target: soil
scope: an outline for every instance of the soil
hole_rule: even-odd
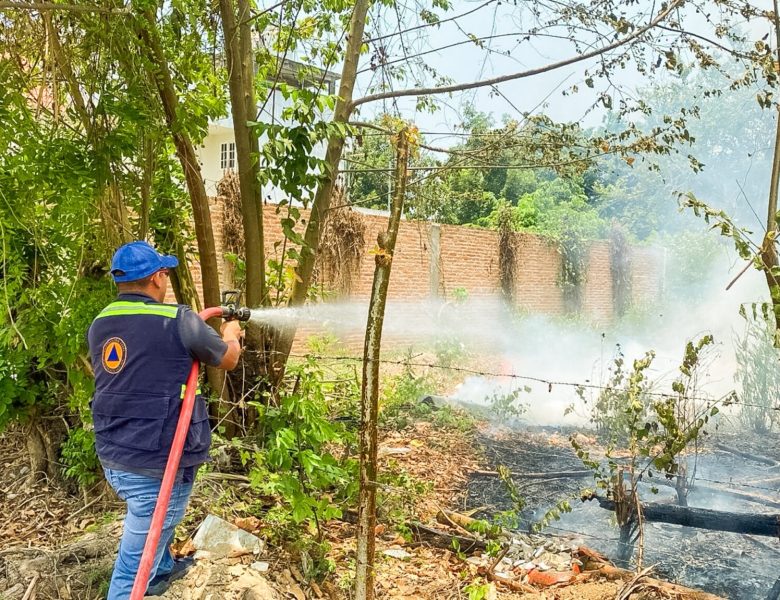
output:
[[[460,511],[477,506],[493,492],[494,480],[469,480],[469,474],[478,469],[489,469],[519,447],[526,448],[522,465],[537,470],[549,469],[552,452],[560,456],[557,466],[580,467],[565,446],[565,436],[558,439],[547,434],[498,434],[495,445],[488,444],[494,429],[486,427],[472,434],[456,428],[438,428],[420,421],[399,432],[385,432],[380,445],[381,471],[389,475],[382,489],[384,500],[377,533],[377,599],[467,599],[466,585],[485,585],[486,599],[614,600],[625,582],[600,579],[524,591],[509,589],[505,584],[488,582],[485,570],[450,551],[402,538],[394,507],[403,507],[406,520],[435,523],[435,515],[443,509]],[[18,431],[11,430],[0,438],[0,455],[4,457],[0,478],[0,532],[0,599],[20,600],[28,590],[39,600],[99,600],[101,585],[109,575],[120,530],[116,517],[122,506],[108,493],[96,492],[85,500],[52,483],[36,487],[24,487],[26,461]],[[300,574],[300,555],[291,549],[267,547],[263,556],[216,561],[198,561],[198,567],[161,597],[167,600],[196,600],[207,587],[213,598],[297,598],[348,599],[354,565],[354,527],[345,521],[332,521],[323,527],[335,570],[318,584],[306,582]],[[244,485],[206,478],[198,482],[192,507],[180,531],[182,538],[191,536],[207,509],[231,520],[252,515],[258,504],[268,505],[273,499],[253,497],[254,509],[246,502]],[[550,489],[535,484],[524,492],[533,500],[530,510],[540,509],[572,484],[563,480]],[[629,598],[695,598],[640,586]],[[271,591],[264,596],[239,583],[260,581]],[[268,572],[259,577],[249,562],[260,560],[268,563]],[[429,482],[426,488],[409,487],[409,482]],[[481,498],[475,490],[486,491]]]

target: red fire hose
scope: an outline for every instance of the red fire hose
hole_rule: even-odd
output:
[[[142,600],[146,592],[151,571],[166,515],[173,487],[191,420],[196,392],[199,372],[199,362],[194,360],[188,377],[180,414],[172,445],[164,473],[158,498],[133,588],[129,600]],[[225,313],[224,307],[210,307],[200,312],[199,316],[205,320],[215,317],[222,317]]]

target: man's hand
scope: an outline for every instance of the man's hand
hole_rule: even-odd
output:
[[[227,344],[228,348],[219,366],[221,369],[232,370],[237,366],[241,351],[240,339],[245,335],[238,321],[225,321],[221,326],[220,330],[223,341]]]
[[[221,326],[220,331],[222,338],[225,342],[229,342],[231,340],[238,340],[244,336],[244,332],[242,330],[238,321],[225,321]]]

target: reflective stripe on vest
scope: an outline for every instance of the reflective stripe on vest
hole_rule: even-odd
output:
[[[161,304],[148,304],[140,302],[117,301],[110,304],[97,315],[96,319],[114,316],[141,315],[153,315],[171,318],[176,318],[178,313],[178,306],[174,306]]]
[[[186,391],[186,384],[182,384],[181,387],[181,393],[180,398],[183,399],[185,395]],[[196,387],[196,395],[200,395],[202,392],[200,387]]]

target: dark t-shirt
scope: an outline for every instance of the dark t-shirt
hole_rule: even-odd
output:
[[[177,318],[180,338],[184,346],[193,358],[210,366],[219,366],[228,348],[217,332],[188,307],[182,307]],[[103,467],[128,471],[138,474],[161,479],[163,475],[163,470],[130,467],[111,463],[111,461],[102,461]],[[198,467],[186,467],[179,469],[176,480],[188,483],[193,482]],[[131,293],[133,294],[120,294],[117,300],[146,302],[155,300],[144,294]]]
[[[179,333],[183,344],[192,357],[210,366],[218,366],[226,354],[228,347],[215,330],[204,322],[194,311],[187,307],[182,307],[178,319]]]

